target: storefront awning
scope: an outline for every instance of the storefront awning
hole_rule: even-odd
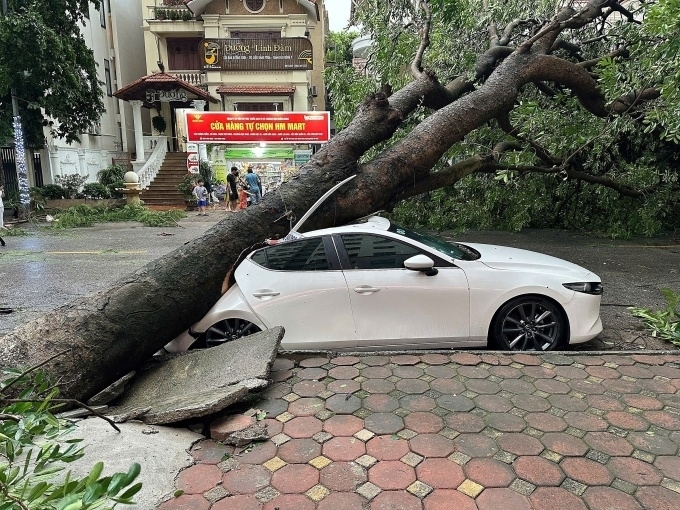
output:
[[[295,86],[281,86],[259,85],[223,85],[217,88],[217,93],[221,95],[291,95],[295,92],[296,88]]]
[[[148,108],[152,107],[156,101],[168,102],[173,101],[181,101],[203,100],[218,104],[220,101],[205,91],[171,74],[164,72],[158,72],[140,78],[115,92],[114,96],[125,101],[140,100],[144,102],[144,106]]]

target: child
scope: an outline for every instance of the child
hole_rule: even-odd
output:
[[[207,216],[206,209],[208,197],[208,192],[204,185],[203,180],[199,180],[198,185],[194,188],[193,193],[197,200],[197,205],[199,209],[198,216]]]

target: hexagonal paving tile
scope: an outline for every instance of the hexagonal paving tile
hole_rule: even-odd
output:
[[[419,434],[410,440],[409,444],[412,451],[427,458],[440,457],[446,457],[454,451],[454,445],[452,441],[438,434]]]
[[[383,461],[376,464],[369,469],[368,474],[369,481],[384,490],[404,490],[416,480],[416,474],[414,468],[399,461]]]
[[[516,459],[513,465],[515,472],[517,476],[537,486],[559,486],[565,478],[565,476],[561,468],[556,464],[538,456],[524,456]]]
[[[570,478],[586,485],[591,486],[609,485],[613,480],[613,476],[606,467],[599,463],[588,459],[580,458],[570,457],[564,459],[560,465],[565,474]]]
[[[418,480],[436,489],[455,489],[466,479],[461,466],[449,460],[442,458],[430,458],[424,460],[415,468]]]
[[[486,488],[491,487],[508,487],[516,477],[515,473],[511,467],[492,458],[473,458],[464,467],[464,471],[468,479],[470,479]]]

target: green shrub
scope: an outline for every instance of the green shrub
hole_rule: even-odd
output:
[[[78,174],[69,174],[67,175],[57,175],[55,179],[59,185],[61,185],[64,189],[66,198],[74,198],[78,192],[80,188],[85,182],[88,178],[86,176],[82,176]]]
[[[104,169],[99,171],[97,175],[98,181],[102,184],[106,186],[119,182],[123,182],[125,173],[128,171],[126,167],[122,165],[112,165]]]
[[[119,190],[124,189],[125,185],[123,180],[120,180],[107,185],[108,190],[110,198],[123,198],[124,194]]]
[[[177,189],[183,196],[187,200],[191,200],[195,198],[192,193],[195,184],[200,177],[199,175],[190,173],[186,173],[181,182],[177,185]]]
[[[35,188],[40,190],[40,194],[46,199],[61,199],[65,197],[66,193],[65,189],[61,186],[57,184],[47,184],[40,188]]]
[[[102,477],[103,463],[96,463],[87,476],[81,479],[70,475],[60,476],[67,464],[83,457],[84,449],[79,446],[81,439],[65,439],[64,434],[73,430],[73,424],[53,415],[65,402],[58,398],[59,391],[42,371],[30,371],[4,370],[0,376],[0,413],[3,417],[0,421],[0,508],[4,510],[25,509],[55,510],[96,509],[106,505],[112,509],[116,503],[133,504],[132,497],[141,489],[142,483],[133,484],[141,469],[138,463],[133,463],[127,473],[116,473],[111,476]]]
[[[109,190],[106,186],[100,183],[86,183],[83,188],[83,194],[85,198],[92,199],[102,199],[109,198],[110,195]]]

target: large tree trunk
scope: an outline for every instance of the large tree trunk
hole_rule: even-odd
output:
[[[62,391],[70,397],[84,400],[135,368],[170,340],[201,318],[220,297],[225,279],[242,252],[262,243],[265,238],[285,235],[289,227],[287,220],[273,221],[291,210],[298,218],[327,190],[344,178],[356,173],[358,177],[342,188],[318,210],[305,226],[305,230],[343,223],[393,205],[397,199],[453,183],[469,173],[493,170],[493,158],[482,156],[454,165],[444,172],[430,172],[447,150],[466,135],[489,121],[505,117],[512,109],[520,89],[528,83],[547,81],[561,83],[573,91],[586,109],[595,115],[606,115],[608,111],[593,79],[583,67],[545,53],[563,27],[558,21],[570,18],[574,11],[559,14],[542,36],[548,43],[525,44],[512,52],[503,52],[502,61],[491,72],[483,85],[469,94],[470,86],[457,80],[443,87],[428,71],[419,73],[414,81],[388,98],[379,94],[367,99],[359,109],[352,123],[331,140],[304,168],[304,174],[265,196],[261,204],[229,216],[202,236],[117,282],[110,289],[77,300],[56,310],[0,339],[0,366],[30,367],[66,349],[71,349],[45,367],[57,380]],[[405,137],[368,163],[359,166],[358,161],[372,146],[390,139],[404,118],[423,103],[438,109]],[[590,4],[597,7],[590,19],[599,13],[606,0],[592,0]],[[495,56],[490,65],[498,63]]]

